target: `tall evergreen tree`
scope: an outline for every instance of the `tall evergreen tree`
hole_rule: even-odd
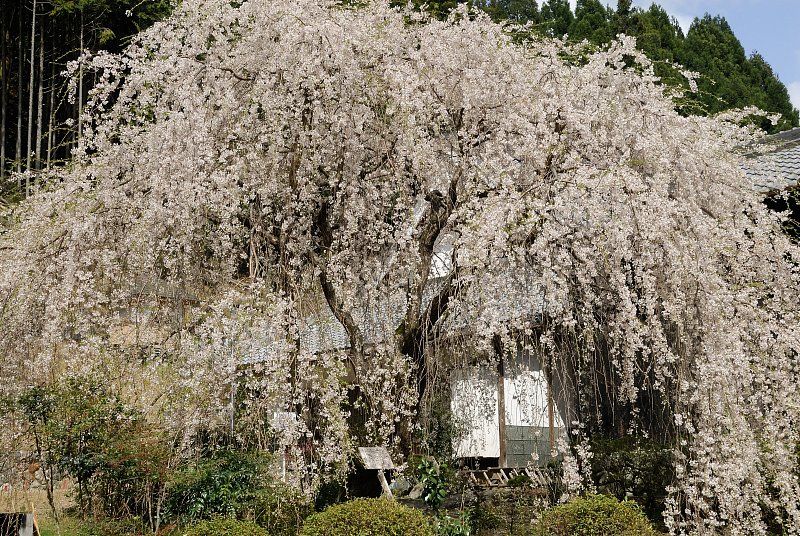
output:
[[[569,34],[571,38],[579,41],[585,39],[592,43],[599,45],[609,42],[613,37],[607,10],[599,0],[578,0],[575,11],[575,17],[569,27]]]
[[[747,61],[747,72],[750,84],[754,91],[758,90],[757,98],[754,103],[762,109],[781,114],[781,118],[775,130],[784,130],[798,125],[799,115],[798,110],[792,105],[787,88],[778,78],[771,67],[759,53],[754,52]]]
[[[638,46],[651,59],[657,61],[676,61],[682,56],[681,51],[684,35],[677,21],[668,15],[664,9],[653,3],[648,10],[635,12],[631,17],[635,22],[629,23],[628,28],[634,32],[624,32],[636,36]]]
[[[535,0],[492,0],[486,8],[488,12],[494,20],[506,20],[522,24],[530,22],[536,24],[541,21],[541,17],[538,4]]]
[[[561,37],[567,34],[574,19],[574,16],[570,7],[568,0],[548,0],[542,4],[541,13],[542,26],[544,33],[554,37]]]
[[[637,35],[640,29],[634,26],[638,23],[636,16],[638,10],[632,6],[632,0],[618,0],[617,7],[615,11],[608,10],[611,17],[611,25],[612,29],[615,34]]]
[[[704,75],[698,82],[700,100],[708,113],[716,113],[732,107],[740,107],[750,104],[752,89],[748,87],[746,67],[747,60],[743,46],[735,35],[724,17],[707,15],[695,19],[691,25],[686,37],[682,62],[687,67]]]

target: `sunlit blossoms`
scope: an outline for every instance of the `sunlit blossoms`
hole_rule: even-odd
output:
[[[458,12],[448,22],[422,21],[378,3],[353,9],[311,0],[249,1],[185,0],[174,17],[149,29],[122,55],[91,58],[99,81],[86,117],[84,145],[72,165],[13,213],[0,241],[0,358],[6,395],[63,374],[97,374],[159,421],[185,435],[228,425],[229,393],[238,389],[244,423],[270,423],[283,448],[296,451],[295,463],[316,478],[343,469],[356,439],[408,452],[425,414],[425,402],[451,367],[497,360],[497,347],[524,349],[539,356],[575,434],[564,448],[576,486],[586,486],[586,434],[646,434],[674,444],[677,479],[669,490],[666,517],[672,532],[764,534],[766,521],[781,517],[789,534],[800,534],[798,462],[800,255],[749,188],[734,152],[752,136],[748,130],[717,119],[680,116],[632,41],[623,36],[607,50],[591,53],[551,40],[517,44],[484,16]]]

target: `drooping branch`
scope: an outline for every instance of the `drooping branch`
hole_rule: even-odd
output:
[[[344,306],[334,285],[328,275],[327,267],[322,259],[326,255],[333,243],[333,232],[328,217],[328,201],[323,200],[316,214],[314,225],[314,229],[320,240],[321,251],[319,253],[319,280],[326,302],[334,316],[341,324],[347,333],[350,344],[350,352],[354,367],[362,365],[364,357],[364,340],[362,331],[351,314]]]

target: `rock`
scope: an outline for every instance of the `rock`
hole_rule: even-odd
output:
[[[420,499],[423,495],[425,486],[421,481],[412,488],[408,495],[408,498],[413,499]]]
[[[401,476],[392,481],[389,487],[394,495],[399,496],[404,496],[412,489],[412,485],[405,477]]]

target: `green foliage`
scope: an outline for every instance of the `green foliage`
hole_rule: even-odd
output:
[[[434,529],[437,536],[470,536],[474,533],[473,508],[466,508],[455,517],[448,514],[439,516],[434,521]]]
[[[505,20],[517,23],[531,23],[538,24],[541,20],[541,16],[537,2],[534,0],[496,0],[483,7],[494,20]]]
[[[229,450],[218,450],[209,457],[198,460],[195,465],[184,468],[176,474],[169,489],[168,510],[170,516],[184,521],[191,520],[209,519],[216,516],[234,517],[254,498],[256,493],[261,487],[265,472],[264,462],[258,457]]]
[[[531,480],[524,476],[511,478],[507,487],[496,489],[491,495],[479,497],[479,501],[472,510],[471,519],[476,535],[503,534],[509,536],[530,536],[531,520],[536,518],[550,502],[547,497],[542,494],[542,490],[533,486]]]
[[[295,536],[306,518],[314,512],[314,506],[309,498],[293,488],[278,481],[271,481],[255,493],[253,498],[247,506],[256,524],[268,528],[271,536]]]
[[[172,451],[157,431],[152,429],[139,412],[128,407],[99,380],[86,378],[68,378],[54,385],[33,387],[18,397],[17,406],[26,419],[39,458],[47,468],[54,469],[75,479],[78,485],[78,505],[83,511],[115,516],[123,512],[137,514],[145,510],[144,503],[162,488]]]
[[[270,534],[263,528],[252,522],[228,518],[215,518],[213,519],[200,521],[182,532],[182,536],[270,536]]]
[[[477,533],[486,533],[493,534],[498,532],[504,524],[503,519],[501,514],[495,506],[486,502],[482,502],[473,508],[471,517],[472,525]]]
[[[567,0],[551,0],[543,2],[540,11],[536,2],[525,2],[521,0],[499,0],[495,2],[475,2],[497,20],[508,20],[520,23],[533,22],[534,31],[554,37],[568,36],[573,41],[586,40],[597,46],[608,44],[619,32],[636,37],[638,46],[655,64],[655,72],[666,86],[688,89],[687,82],[675,65],[680,64],[700,74],[697,94],[688,92],[675,103],[683,113],[704,115],[718,113],[728,109],[755,106],[772,113],[781,113],[782,119],[774,126],[764,119],[759,126],[773,133],[800,125],[800,114],[791,103],[787,88],[778,78],[761,55],[755,53],[748,58],[743,47],[723,17],[707,15],[694,21],[685,37],[676,19],[655,2],[647,10],[632,6],[631,0],[618,0],[616,10],[599,0],[577,0],[574,14]]]
[[[674,479],[673,450],[658,442],[630,437],[616,439],[596,439],[592,441],[592,474],[600,492],[620,498],[626,497],[635,499],[651,520],[660,520],[664,509],[665,489]]]
[[[82,19],[85,26],[86,37],[90,40],[95,37],[100,48],[118,50],[124,43],[118,36],[126,39],[169,15],[173,8],[173,3],[168,0],[148,0],[143,2],[138,0],[53,0],[49,14],[55,21],[63,23],[69,20],[76,21],[80,25]]]
[[[428,458],[422,458],[416,466],[416,470],[420,480],[424,487],[423,494],[423,499],[426,505],[434,509],[439,509],[446,498],[449,490],[447,474],[449,467],[445,464],[438,465]]]
[[[335,480],[330,480],[322,483],[316,494],[314,509],[317,511],[321,511],[330,506],[342,502],[347,495],[346,485],[339,481]]]
[[[433,536],[434,532],[424,515],[419,511],[400,504],[393,500],[385,498],[376,499],[358,499],[333,506],[320,513],[313,515],[307,519],[300,534],[304,536]]]
[[[309,499],[297,491],[272,477],[268,468],[269,459],[258,453],[241,452],[227,448],[215,451],[191,465],[184,467],[175,474],[169,486],[166,513],[167,518],[182,522],[188,522],[221,517],[249,519],[270,530],[273,535],[295,535],[303,520],[314,509]]]
[[[436,396],[427,411],[424,421],[426,425],[423,440],[427,452],[438,460],[452,460],[455,455],[454,449],[455,439],[461,436],[461,431],[453,416],[449,398],[445,396]]]
[[[562,37],[567,34],[574,19],[568,0],[550,0],[542,4],[541,13],[542,29],[545,34],[554,37]]]
[[[509,479],[507,483],[508,487],[517,488],[524,487],[532,485],[532,481],[530,477],[524,474],[518,474]]]
[[[657,534],[635,502],[626,500],[621,502],[614,498],[599,494],[591,494],[547,510],[543,515],[534,532],[535,536],[605,536],[609,535],[626,536],[653,536]]]
[[[578,0],[576,6],[574,19],[570,25],[568,32],[571,38],[577,41],[586,39],[591,43],[599,45],[610,42],[614,36],[610,25],[609,14],[603,4],[598,0]]]

